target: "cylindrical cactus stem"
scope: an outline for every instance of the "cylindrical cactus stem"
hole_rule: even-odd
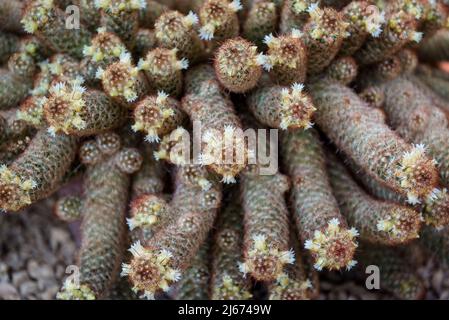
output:
[[[139,27],[139,12],[146,7],[146,1],[124,0],[102,0],[94,2],[97,9],[101,9],[101,25],[105,27],[107,31],[110,31],[115,33],[124,41],[128,48],[133,48],[134,46],[135,36]]]
[[[407,74],[413,74],[418,64],[419,63],[417,54],[412,49],[404,48],[397,53],[397,56],[401,64],[402,73]]]
[[[176,100],[170,97],[161,90],[157,95],[147,96],[138,102],[137,102],[133,113],[134,119],[134,123],[132,127],[133,131],[143,131],[146,135],[145,140],[149,142],[160,141],[160,138],[168,134],[182,124],[186,116],[184,112],[181,109],[180,103]]]
[[[371,86],[377,86],[381,87],[389,81],[396,78],[401,75],[402,70],[402,66],[401,62],[397,56],[393,56],[378,63],[363,68],[358,77],[357,81],[357,85],[361,88],[365,88]]]
[[[207,64],[200,64],[188,70],[185,75],[184,87],[185,95],[193,94],[196,95],[202,95],[203,93],[207,94],[207,91],[203,90],[202,86],[203,82],[206,82],[211,80],[217,82],[217,81],[214,69],[211,65]]]
[[[435,158],[437,167],[439,171],[441,179],[444,185],[449,185],[449,153],[448,146],[449,134],[448,121],[443,111],[433,106],[432,102],[414,83],[403,78],[399,78],[386,85],[385,94],[386,97],[384,107],[386,113],[390,124],[403,138],[410,142],[422,145],[422,148],[426,148],[429,155]]]
[[[385,96],[383,88],[378,86],[372,85],[374,86],[369,86],[362,90],[359,94],[360,99],[367,103],[367,105],[368,105],[374,108],[380,108],[382,107],[385,100]]]
[[[82,72],[78,60],[66,54],[61,54],[59,53],[52,56],[49,61],[48,65],[51,75],[50,83],[55,80],[60,81],[67,81],[75,79],[78,77],[82,77]]]
[[[228,1],[216,0],[205,0],[202,4],[199,10],[199,16],[200,24],[199,35],[202,40],[212,40],[216,43],[226,39],[238,36],[239,32],[239,23],[237,13],[242,7],[239,0]]]
[[[83,24],[93,33],[100,25],[101,15],[101,11],[96,8],[95,1],[87,0],[73,0],[73,4],[78,6],[80,13],[80,19]]]
[[[138,69],[143,71],[147,78],[148,78],[151,89],[158,91],[163,91],[172,96],[176,97],[181,94],[183,86],[183,77],[182,70],[187,69],[189,65],[189,61],[185,58],[179,59],[177,57],[177,49],[167,49],[158,47],[148,52],[145,58],[140,60],[138,64]]]
[[[425,227],[422,231],[419,243],[431,253],[435,255],[440,263],[447,267],[449,264],[449,227],[441,228],[437,229],[429,227]]]
[[[324,81],[331,81],[340,83],[344,85],[349,85],[357,77],[358,73],[358,66],[355,60],[351,57],[347,56],[348,57],[341,57],[337,58],[321,73],[315,76],[311,77],[310,82]]]
[[[318,278],[318,274],[312,267],[308,265],[310,258],[302,249],[294,227],[290,227],[290,244],[295,252],[295,260],[294,264],[286,266],[282,275],[274,282],[268,286],[269,296],[269,300],[307,300],[316,298],[319,289]]]
[[[421,214],[413,208],[388,201],[376,200],[364,192],[362,188],[358,186],[342,163],[333,155],[328,152],[328,170],[332,187],[342,213],[345,217],[349,224],[358,229],[360,233],[360,238],[364,241],[386,245],[396,245],[408,242],[419,237],[419,233],[422,220]]]
[[[66,281],[62,290],[57,297],[61,299],[75,300],[96,299],[102,298],[114,282],[119,270],[126,238],[125,219],[130,181],[129,170],[123,171],[124,166],[128,170],[128,163],[121,163],[124,158],[137,160],[139,162],[140,155],[135,149],[125,148],[116,154],[102,159],[97,163],[88,166],[84,182],[84,198],[82,208],[83,213],[82,234],[82,241],[79,256],[79,284]],[[133,169],[138,170],[138,166]]]
[[[399,193],[406,195],[411,203],[415,203],[431,194],[438,183],[438,172],[432,159],[428,158],[421,146],[414,146],[406,142],[387,126],[377,109],[371,108],[366,104],[350,89],[340,84],[334,83],[330,84],[314,85],[311,91],[317,109],[315,113],[315,121],[326,134],[337,146],[341,150],[372,177]]]
[[[345,268],[350,269],[357,263],[353,259],[354,252],[357,246],[356,237],[358,233],[356,229],[348,227],[345,219],[340,213],[337,202],[333,194],[326,171],[324,154],[316,132],[309,130],[307,131],[286,133],[281,136],[283,147],[281,153],[286,170],[292,181],[291,201],[295,220],[301,241],[305,243],[305,248],[309,250],[312,256],[315,269],[320,270],[326,268],[332,270]]]
[[[263,67],[270,72],[270,76],[273,80],[275,82],[282,85],[290,85],[293,83],[303,83],[306,77],[307,63],[306,49],[300,38],[302,34],[299,30],[293,29],[290,35],[286,35],[275,37],[271,34],[265,36],[264,41],[268,48],[266,55],[261,55],[259,59],[262,59]]]
[[[250,110],[258,121],[271,127],[291,130],[292,129],[309,129],[312,125],[312,116],[315,110],[316,110],[308,94],[304,92],[302,84],[294,83],[290,88],[268,83],[260,86],[249,95],[247,99],[247,103]]]
[[[129,108],[132,108],[134,102],[148,93],[149,87],[145,75],[136,67],[132,63],[130,53],[121,54],[120,61],[111,64],[104,70],[100,67],[97,72],[97,78],[101,79],[103,89],[106,94],[118,103]]]
[[[403,248],[369,245],[367,244],[362,247],[357,256],[360,262],[360,265],[366,267],[371,265],[379,267],[379,282],[380,288],[390,292],[400,299],[407,299],[411,300],[422,299],[425,293],[425,287],[423,282],[416,270],[407,258]]]
[[[136,291],[143,292],[143,296],[149,299],[153,299],[156,292],[169,290],[171,284],[178,281],[205,240],[212,227],[221,199],[221,189],[219,184],[215,183],[206,191],[197,185],[187,184],[183,178],[182,168],[177,174],[175,194],[171,203],[172,210],[177,210],[175,221],[164,228],[142,246],[139,241],[132,245],[130,251],[134,255],[129,264],[122,264],[122,275],[129,277]],[[206,178],[206,173],[203,169],[203,177]]]
[[[0,0],[0,29],[16,33],[23,33],[23,28],[21,22],[22,13],[25,2],[18,0]]]
[[[337,54],[344,39],[347,35],[346,29],[347,25],[342,18],[342,14],[330,8],[326,8],[322,9],[318,8],[317,4],[314,4],[309,7],[308,11],[310,15],[310,19],[304,27],[303,32],[304,33],[303,40],[306,47],[308,60],[307,73],[311,75],[321,72],[324,68],[328,66]]]
[[[382,31],[382,26],[385,21],[384,14],[375,6],[369,3],[371,1],[352,1],[342,9],[343,19],[348,25],[347,32],[351,35],[344,39],[341,48],[339,52],[339,56],[351,56],[359,49],[360,49],[366,40],[370,35],[375,38],[379,36]]]
[[[420,42],[423,33],[416,32],[416,21],[412,16],[407,14],[403,11],[395,12],[395,13],[388,17],[381,34],[377,37],[373,37],[367,40],[360,50],[357,51],[354,56],[360,65],[370,64],[382,61],[392,56],[406,44],[411,41]]]
[[[248,274],[258,281],[273,281],[283,274],[283,270],[285,265],[294,263],[294,253],[289,248],[289,229],[288,225],[289,215],[284,195],[289,190],[289,182],[286,176],[278,173],[273,175],[261,175],[257,166],[246,169],[242,175],[241,182],[241,190],[242,206],[244,210],[244,258],[243,262],[239,264],[240,271],[244,274]]]
[[[225,41],[216,51],[214,61],[214,66],[217,77],[220,82],[224,87],[232,92],[239,93],[243,93],[255,87],[262,74],[262,65],[265,59],[260,59],[263,55],[258,55],[256,46],[252,43],[242,38],[236,38]]]
[[[4,69],[0,69],[0,110],[7,109],[11,108],[18,105],[20,101],[24,99],[32,88],[32,83],[31,79],[27,79],[19,76],[8,70]]]
[[[84,136],[101,133],[118,127],[126,121],[127,110],[123,107],[115,103],[105,94],[101,91],[92,89],[87,89],[82,86],[82,80],[77,79],[69,83],[61,82],[51,87],[48,98],[45,101],[43,107],[45,118],[49,126],[49,132],[55,133],[62,132],[69,135]]]
[[[158,18],[165,14],[166,12],[170,11],[170,5],[162,1],[146,0],[142,0],[147,4],[142,8],[140,9],[139,14],[139,26],[145,28],[151,29],[155,27],[155,24]]]
[[[200,156],[200,162],[214,172],[221,176],[224,183],[235,183],[235,178],[246,165],[248,157],[248,151],[244,143],[243,131],[242,126],[230,99],[222,94],[221,89],[217,81],[211,80],[202,83],[199,91],[203,93],[197,95],[193,94],[185,96],[182,101],[182,108],[189,116],[194,123],[201,125],[201,140],[202,148]]]
[[[54,212],[57,217],[61,220],[69,223],[78,220],[82,218],[83,214],[82,205],[83,200],[78,196],[66,196],[58,199],[55,205]]]
[[[2,165],[0,176],[0,208],[9,211],[17,211],[38,200],[50,195],[59,185],[63,179],[75,157],[76,151],[76,138],[64,135],[58,135],[52,136],[45,131],[47,130],[40,130],[32,140],[27,149],[8,167]]]
[[[40,62],[49,56],[51,52],[47,45],[41,40],[39,39],[35,36],[25,36],[20,39],[20,46],[19,51],[28,53],[30,55],[34,58],[36,62]]]
[[[421,212],[425,224],[438,228],[449,224],[449,195],[446,189],[435,189],[432,194],[432,197],[427,197],[423,203],[414,205],[414,209]],[[351,159],[345,158],[346,161],[354,174],[353,176],[362,184],[369,193],[380,199],[405,205],[410,205],[408,202],[407,197],[396,192],[386,187],[374,179],[358,166]]]
[[[446,100],[449,99],[449,78],[446,73],[446,72],[426,66],[420,65],[417,70],[416,75],[418,78],[420,80],[428,87],[439,96]]]
[[[162,195],[146,194],[142,194],[133,200],[131,204],[131,217],[126,219],[130,231],[135,232],[135,229],[141,229],[141,239],[146,241],[150,239],[160,230],[176,219],[176,214],[167,202]]]
[[[190,267],[185,271],[183,276],[180,280],[176,287],[174,297],[177,300],[209,300],[209,284],[211,273],[210,274],[209,257],[209,244],[206,240],[201,246],[194,258],[192,259]]]
[[[250,299],[252,296],[249,290],[250,286],[250,280],[241,273],[236,263],[243,260],[243,210],[241,206],[238,202],[238,197],[231,193],[229,201],[224,207],[217,220],[216,225],[212,250],[211,282],[210,283],[211,299],[216,300],[241,300]]]
[[[184,15],[177,11],[169,11],[160,16],[155,23],[155,35],[159,46],[169,49],[177,49],[177,53],[178,57],[187,59],[192,63],[194,63],[201,59],[204,54],[204,46],[197,33],[195,27],[198,22],[198,17],[191,11],[188,15]]]
[[[91,37],[90,32],[82,25],[78,28],[72,28],[70,29],[66,27],[66,17],[64,12],[55,5],[53,0],[32,0],[25,6],[22,21],[25,31],[34,34],[51,48],[56,51],[67,53],[81,59],[83,47],[88,44]]]
[[[157,40],[155,35],[155,31],[150,29],[140,28],[137,33],[135,38],[135,42],[134,53],[137,56],[146,56],[149,51],[155,49],[157,46]]]
[[[36,64],[32,56],[25,52],[17,52],[12,55],[9,59],[7,64],[10,72],[21,78],[25,79],[29,82],[33,76],[36,70]]]
[[[97,30],[99,32],[91,39],[90,45],[86,45],[83,49],[83,53],[85,57],[81,63],[81,64],[86,80],[91,81],[95,80],[96,71],[100,66],[104,69],[110,64],[118,60],[121,55],[126,52],[126,48],[122,41],[118,36],[111,32],[106,31],[106,28],[102,27]]]
[[[278,21],[278,16],[277,9],[275,3],[269,0],[261,0],[253,3],[249,11],[243,26],[242,34],[244,37],[257,45],[259,49],[263,49],[264,45],[263,41],[265,36],[276,32]]]
[[[280,29],[281,33],[289,33],[293,29],[297,29],[301,30],[307,22],[309,18],[309,14],[308,11],[309,7],[316,2],[313,0],[284,0],[281,10],[280,19]]]
[[[449,29],[441,29],[432,36],[423,40],[421,44],[418,49],[418,53],[419,57],[422,61],[432,62],[448,60],[449,58]]]
[[[13,34],[1,31],[0,32],[0,62],[1,64],[5,63],[8,59],[10,55],[17,51],[17,50],[19,46],[19,37]]]
[[[161,162],[154,159],[153,148],[147,143],[143,148],[143,162],[140,170],[136,174],[133,179],[132,192],[133,196],[136,197],[145,194],[160,194],[164,190],[165,182],[164,184],[165,171],[163,166]]]
[[[420,3],[423,7],[423,11],[421,19],[419,26],[419,30],[423,32],[425,38],[431,37],[434,34],[439,30],[447,28],[448,26],[449,9],[446,4],[443,3],[443,1],[424,1]]]

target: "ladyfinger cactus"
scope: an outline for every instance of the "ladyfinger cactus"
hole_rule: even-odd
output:
[[[449,78],[444,71],[438,70],[438,69],[423,65],[420,65],[417,70],[416,75],[421,81],[435,93],[439,96],[446,100],[449,98]]]
[[[391,292],[399,299],[407,299],[411,300],[422,299],[425,293],[425,287],[423,281],[416,271],[416,270],[410,262],[403,249],[391,247],[365,245],[361,248],[360,253],[357,257],[362,265],[365,267],[371,265],[378,266],[380,278],[379,281],[381,289]]]
[[[163,91],[170,95],[177,97],[182,93],[183,79],[182,70],[187,69],[189,65],[188,60],[184,58],[179,60],[177,57],[177,49],[156,48],[147,53],[145,59],[141,59],[138,64],[138,69],[143,71],[147,78],[148,78],[151,89],[158,91]]]
[[[444,185],[449,185],[449,156],[448,149],[445,145],[449,138],[448,120],[443,112],[436,107],[433,106],[432,101],[411,82],[403,78],[399,78],[394,81],[389,83],[386,87],[385,94],[386,98],[384,108],[391,125],[404,139],[413,143],[419,144],[426,148],[429,155],[435,158],[437,167]]]
[[[114,281],[114,277],[119,269],[122,255],[122,249],[125,243],[125,226],[124,222],[130,182],[129,171],[125,172],[120,168],[124,165],[120,163],[122,159],[131,157],[141,163],[140,154],[134,149],[125,148],[114,155],[104,157],[94,164],[89,165],[85,178],[84,185],[85,195],[82,208],[83,213],[82,240],[79,256],[79,285],[66,281],[62,290],[58,295],[58,299],[82,300],[99,299],[106,293]]]
[[[157,20],[155,24],[155,35],[159,46],[169,49],[177,49],[177,55],[181,58],[185,58],[193,63],[201,59],[201,56],[204,55],[204,46],[199,37],[195,28],[198,23],[198,17],[191,11],[188,15],[184,15],[177,11],[170,11],[161,15]]]
[[[449,223],[449,195],[444,187],[443,189],[433,189],[432,196],[424,199],[423,203],[414,205],[414,209],[421,212],[425,224],[437,228],[441,228]],[[409,205],[407,197],[391,190],[374,179],[362,169],[355,164],[352,160],[345,158],[346,162],[357,179],[365,188],[372,195],[379,199],[397,203],[404,205]]]
[[[2,64],[7,61],[10,55],[14,53],[17,49],[19,45],[19,39],[16,35],[9,33],[1,31],[0,32],[0,63]]]
[[[301,30],[307,22],[309,18],[308,10],[310,6],[314,5],[315,1],[311,0],[284,0],[282,6],[280,18],[280,31],[285,34],[291,32],[292,29],[297,29]]]
[[[179,126],[180,126],[185,118],[185,114],[181,109],[180,103],[176,100],[169,97],[164,92],[160,91],[157,96],[148,96],[141,100],[137,103],[133,112],[134,118],[134,123],[132,127],[133,131],[143,131],[146,135],[145,140],[149,142],[159,141],[161,137],[171,132]]]
[[[247,103],[249,108],[257,120],[264,124],[274,128],[288,129],[288,130],[301,128],[302,129],[309,129],[312,125],[311,119],[314,111],[316,110],[309,96],[303,90],[303,84],[294,83],[290,88],[268,83],[260,86],[248,96]]]
[[[40,130],[32,140],[27,149],[9,166],[2,166],[0,171],[0,208],[7,211],[18,211],[23,208],[38,200],[48,196],[58,187],[75,157],[76,147],[76,140],[75,138],[60,134],[53,136],[47,133],[46,130]]]
[[[278,16],[277,9],[275,3],[269,0],[254,1],[248,13],[248,15],[243,25],[242,35],[247,39],[256,44],[260,50],[263,46],[263,40],[266,35],[276,32],[278,20]]]
[[[149,91],[148,83],[143,73],[139,71],[139,69],[133,65],[129,53],[125,53],[120,56],[120,61],[114,63],[110,65],[104,70],[100,67],[97,72],[97,77],[101,80],[103,89],[106,94],[118,103],[127,107],[131,107],[133,102],[142,97]]]
[[[149,51],[155,49],[157,46],[157,42],[154,30],[142,28],[140,28],[136,34],[135,41],[134,53],[138,56],[146,56]]]
[[[368,105],[375,108],[381,108],[385,100],[385,96],[383,88],[375,85],[371,86],[369,86],[362,90],[359,94],[360,99],[367,103],[367,105]]]
[[[51,133],[62,132],[66,134],[78,136],[83,136],[96,134],[116,128],[126,121],[126,109],[121,106],[116,104],[105,94],[101,91],[92,89],[87,89],[82,86],[82,80],[77,79],[69,83],[58,83],[51,88],[43,106],[43,111]]]
[[[326,8],[322,9],[318,8],[317,4],[313,4],[308,9],[310,19],[304,27],[303,32],[304,33],[303,40],[307,50],[307,54],[308,62],[307,71],[309,75],[317,74],[330,64],[340,49],[343,41],[347,34],[347,23],[342,19],[342,14],[330,8]]]
[[[20,103],[21,100],[25,98],[29,91],[32,87],[32,83],[31,79],[24,78],[19,76],[8,70],[4,69],[0,69],[0,110],[7,109],[15,106]]]
[[[118,36],[111,32],[106,31],[106,28],[102,27],[97,30],[99,32],[91,39],[90,45],[86,45],[83,49],[83,54],[85,57],[82,62],[82,66],[90,72],[85,72],[86,78],[91,81],[95,79],[95,74],[98,68],[100,67],[104,69],[110,64],[118,60],[121,55],[126,52],[126,48],[121,40]]]
[[[248,274],[258,281],[273,281],[283,274],[283,269],[285,265],[293,263],[295,258],[293,252],[289,248],[288,210],[285,202],[284,195],[289,190],[289,182],[286,176],[278,173],[273,175],[261,175],[259,171],[257,166],[246,169],[242,176],[241,183],[241,191],[242,204],[244,211],[244,260],[239,266],[240,270],[244,275]]]
[[[303,132],[296,132],[286,133],[281,136],[283,148],[281,150],[282,158],[285,165],[286,171],[292,180],[291,202],[300,239],[304,242],[305,248],[311,252],[315,269],[320,270],[324,268],[332,270],[345,268],[350,269],[357,263],[353,258],[354,252],[357,246],[356,238],[358,234],[357,229],[348,227],[346,221],[339,211],[337,202],[333,195],[326,171],[324,154],[316,132],[310,130]]]
[[[215,184],[206,191],[197,186],[183,183],[182,169],[177,172],[176,189],[171,206],[178,211],[175,221],[159,232],[142,246],[139,241],[130,248],[133,257],[129,264],[122,264],[122,276],[128,276],[134,286],[133,290],[143,292],[143,296],[149,299],[154,298],[154,294],[160,290],[168,291],[171,284],[179,280],[181,276],[188,267],[192,259],[198,251],[211,228],[221,201],[221,192],[219,184]]]
[[[301,83],[305,82],[307,67],[307,59],[305,46],[300,39],[302,35],[300,31],[296,29],[293,29],[290,35],[275,37],[271,34],[265,36],[264,41],[268,48],[266,55],[262,56],[263,62],[263,67],[270,72],[270,76],[273,80],[273,81],[282,85],[290,85],[296,82]]]
[[[195,89],[194,93],[186,95],[182,101],[182,108],[189,115],[190,119],[194,122],[200,123],[202,127],[201,142],[203,146],[202,153],[199,160],[210,169],[220,175],[225,183],[235,182],[235,178],[246,165],[248,157],[248,151],[243,142],[242,127],[239,119],[234,110],[231,100],[223,94],[219,85],[215,78],[209,78],[210,74],[201,72],[191,71],[194,73],[185,85]],[[196,82],[199,86],[195,88],[191,84]],[[201,82],[203,75],[206,78]]]
[[[241,300],[250,299],[252,295],[249,291],[250,283],[249,279],[244,277],[237,266],[236,261],[243,261],[243,210],[237,200],[232,196],[229,197],[233,197],[222,210],[217,220],[212,249],[212,260],[210,290],[211,292],[211,299],[216,300]]]
[[[340,83],[344,85],[349,85],[357,77],[358,73],[358,66],[354,58],[347,56],[349,57],[340,57],[335,59],[323,72],[318,75],[311,77],[310,82],[324,81],[331,81]]]
[[[0,0],[0,29],[3,30],[20,33],[24,31],[20,22],[22,14],[23,8],[25,4],[23,1],[17,0]]]
[[[449,238],[448,227],[444,228],[436,229],[427,227],[422,230],[420,241],[420,244],[426,248],[430,252],[438,258],[439,262],[445,266],[449,266]]]
[[[379,10],[376,6],[371,5],[369,1],[352,1],[342,9],[343,19],[348,25],[347,31],[351,36],[344,38],[339,54],[341,56],[349,56],[355,53],[359,49],[360,49],[369,36],[376,38],[382,33],[382,25],[385,21],[384,13]]]
[[[184,276],[180,280],[175,290],[174,298],[178,300],[205,300],[209,299],[209,287],[208,287],[210,279],[209,252],[209,243],[207,242],[201,246],[196,255],[192,260],[190,267],[185,272]]]
[[[362,65],[375,63],[386,59],[392,56],[406,44],[411,41],[417,42],[421,41],[422,33],[416,31],[416,21],[412,16],[407,14],[403,11],[398,11],[388,17],[382,32],[379,36],[368,39],[364,44],[361,49],[356,52],[354,56],[358,63]]]
[[[419,63],[417,54],[412,50],[407,48],[404,49],[400,50],[397,54],[397,56],[399,60],[401,65],[402,73],[407,74],[413,74],[418,64]]]
[[[438,183],[438,174],[433,160],[427,157],[423,149],[419,146],[414,146],[407,143],[388,127],[376,109],[371,108],[366,104],[350,89],[339,84],[331,84],[315,85],[311,91],[317,110],[315,114],[315,121],[326,134],[337,146],[341,150],[372,177],[399,193],[406,195],[411,203],[415,203],[431,194]]]
[[[173,7],[168,3],[163,1],[147,0],[141,0],[146,4],[141,6],[139,13],[139,26],[151,29],[155,27],[155,24],[158,18],[165,14],[166,12],[170,11],[170,7]]]
[[[421,225],[422,217],[419,212],[409,207],[392,202],[377,200],[371,197],[363,191],[351,177],[349,173],[342,163],[339,162],[335,156],[329,153],[328,162],[328,170],[332,187],[342,212],[349,224],[357,228],[360,233],[360,239],[368,242],[389,245],[395,245],[408,242],[419,237],[419,233]]]
[[[262,66],[263,62],[257,52],[257,47],[250,42],[241,38],[237,38],[233,39],[230,39],[225,42],[217,49],[214,60],[215,71],[218,79],[225,88],[236,93],[243,93],[255,87],[262,73]]]
[[[67,53],[79,58],[82,57],[82,51],[84,46],[88,44],[91,36],[90,32],[83,26],[77,29],[70,29],[66,28],[66,18],[64,12],[55,5],[53,0],[34,0],[28,2],[23,11],[23,17],[21,21],[26,32],[34,34],[54,50]]]
[[[145,194],[158,194],[162,193],[165,185],[164,181],[165,176],[165,172],[164,167],[160,161],[155,161],[153,153],[153,148],[147,143],[143,148],[142,154],[143,156],[143,162],[141,168],[134,177],[132,187],[132,192],[133,196],[139,196]]]
[[[239,23],[237,13],[242,7],[239,0],[227,1],[229,0],[205,0],[202,4],[199,10],[199,18],[200,24],[199,35],[202,40],[214,40],[214,42],[222,41],[229,38],[236,37],[239,32]]]
[[[72,222],[78,220],[82,217],[83,213],[82,208],[82,199],[78,196],[64,196],[66,197],[59,198],[55,205],[54,211],[56,216],[63,221],[68,222]]]
[[[432,62],[439,61],[447,60],[449,57],[449,29],[440,29],[432,36],[428,38],[423,40],[423,42],[419,48],[418,51],[419,58],[424,61]]]
[[[284,274],[279,277],[275,282],[269,285],[269,300],[308,300],[316,297],[318,290],[318,274],[307,265],[309,258],[301,248],[294,228],[291,228],[290,233],[290,242],[295,251],[295,264],[286,266]]]
[[[128,48],[133,48],[134,44],[134,38],[138,30],[139,25],[138,24],[139,10],[146,8],[146,2],[139,0],[99,0],[94,2],[97,9],[101,9],[101,25],[105,27],[107,31],[114,32],[127,44]]]

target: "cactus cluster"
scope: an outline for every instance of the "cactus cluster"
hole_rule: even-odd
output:
[[[379,265],[382,288],[401,299],[423,298],[423,283],[409,259],[412,244],[433,251],[444,265],[449,259],[449,74],[440,69],[440,61],[449,60],[449,3],[437,0],[393,1],[231,0],[73,0],[79,11],[79,27],[71,28],[67,21],[74,18],[65,10],[70,1],[44,0],[0,0],[0,209],[11,215],[47,197],[56,197],[54,217],[70,223],[81,220],[77,280],[68,277],[55,299],[151,299],[169,296],[175,299],[252,299],[260,296],[255,289],[263,286],[266,298],[294,300],[318,298],[321,270],[355,274],[367,265]],[[82,179],[82,192],[58,192],[63,185],[67,189]]]

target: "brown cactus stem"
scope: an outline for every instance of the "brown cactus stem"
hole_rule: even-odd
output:
[[[178,281],[190,264],[192,259],[195,255],[211,229],[221,200],[221,189],[219,184],[213,182],[208,190],[204,190],[198,185],[189,183],[185,179],[182,169],[177,173],[175,194],[170,206],[177,211],[174,222],[159,231],[142,246],[139,241],[130,248],[133,257],[129,264],[123,264],[122,275],[129,277],[136,291],[143,292],[143,296],[150,299],[154,298],[154,294],[162,290],[167,291],[172,283]],[[202,177],[206,177],[203,169]]]
[[[419,146],[409,144],[401,138],[387,126],[378,110],[371,108],[366,104],[350,89],[339,84],[328,84],[314,85],[311,91],[317,110],[315,114],[315,121],[326,134],[337,146],[341,150],[373,178],[401,194],[406,195],[411,203],[416,203],[430,195],[438,184],[438,174],[433,160],[427,157],[423,149]]]
[[[8,166],[2,166],[0,180],[0,208],[7,211],[18,211],[38,200],[46,197],[52,193],[61,183],[71,164],[75,157],[77,139],[66,135],[58,135],[52,136],[44,130],[40,130],[32,140],[30,144],[24,152],[13,163]]]
[[[344,268],[351,269],[356,263],[353,258],[357,243],[355,239],[358,234],[356,229],[348,227],[345,219],[341,214],[331,188],[327,174],[324,154],[317,133],[310,129],[302,132],[283,133],[281,137],[282,145],[281,154],[286,170],[292,181],[291,204],[293,209],[294,219],[301,240],[312,255],[314,266],[318,271],[324,268],[332,270]]]
[[[220,213],[216,223],[214,238],[211,254],[212,259],[210,288],[211,294],[211,298],[215,300],[239,300],[250,299],[252,295],[249,291],[250,285],[250,281],[248,277],[244,277],[238,268],[236,261],[243,261],[243,210],[235,194],[231,192],[229,196],[229,200]]]
[[[332,187],[342,212],[349,224],[357,228],[360,233],[360,239],[368,242],[389,245],[396,245],[408,242],[419,237],[419,233],[421,226],[422,217],[420,213],[407,206],[397,204],[393,202],[377,200],[364,192],[362,188],[358,186],[342,163],[334,155],[328,152],[328,170]]]
[[[126,242],[125,218],[130,182],[129,174],[138,169],[141,162],[139,153],[135,149],[125,148],[110,157],[105,156],[96,163],[88,166],[84,183],[84,199],[82,207],[83,214],[82,233],[82,241],[79,256],[79,284],[66,281],[62,290],[58,295],[58,299],[81,300],[99,299],[103,297],[114,283],[119,270],[123,252],[123,248]],[[132,161],[132,171],[130,166]]]

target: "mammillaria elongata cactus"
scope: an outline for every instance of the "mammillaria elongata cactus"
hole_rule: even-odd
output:
[[[416,243],[433,251],[443,263],[448,252],[449,196],[448,122],[449,116],[449,76],[440,62],[449,59],[448,1],[412,0],[373,1],[363,0],[252,0],[163,0],[0,0],[0,208],[11,215],[43,199],[57,197],[54,206],[55,218],[70,223],[81,220],[81,246],[79,250],[79,283],[66,280],[57,296],[62,299],[118,299],[157,298],[164,291],[173,298],[202,299],[249,299],[265,292],[268,299],[316,299],[324,270],[337,270],[345,277],[360,265],[373,264],[380,266],[383,288],[400,298],[421,298],[424,289],[419,278],[403,258],[410,258],[410,247]],[[277,165],[272,173],[262,172],[267,158]],[[67,9],[79,8],[79,22]],[[260,139],[266,132],[270,137],[269,143]]]

